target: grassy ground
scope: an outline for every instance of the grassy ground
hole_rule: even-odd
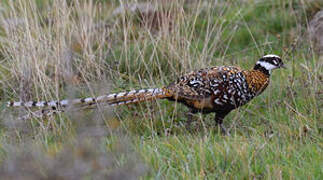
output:
[[[323,5],[320,1],[282,0],[255,1],[251,0],[231,1],[170,1],[159,1],[157,14],[129,10],[117,14],[115,10],[123,1],[95,0],[91,1],[65,0],[46,1],[29,0],[3,1],[0,7],[0,78],[1,90],[0,163],[0,174],[9,179],[33,179],[37,178],[60,179],[101,179],[105,178],[177,179],[323,179],[323,118],[322,114],[323,100],[323,59],[315,54],[307,33],[309,20]],[[213,115],[197,116],[193,132],[187,132],[184,127],[186,107],[164,100],[114,108],[100,107],[90,110],[63,113],[45,118],[33,118],[24,122],[17,118],[35,110],[5,108],[6,100],[45,100],[94,96],[112,92],[149,87],[162,87],[175,80],[176,76],[194,69],[217,65],[235,65],[245,68],[252,68],[257,59],[265,54],[279,54],[289,68],[285,70],[276,70],[271,77],[271,84],[262,95],[227,116],[224,123],[231,131],[232,136],[222,136],[214,126]],[[153,17],[158,17],[160,21],[155,21]]]

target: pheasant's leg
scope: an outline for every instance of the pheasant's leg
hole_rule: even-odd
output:
[[[193,109],[191,109],[186,113],[187,115],[186,129],[191,130],[191,125],[193,121],[193,117],[195,113],[198,113]]]
[[[224,118],[228,113],[228,112],[226,113],[217,113],[215,116],[215,120],[217,124],[220,128],[221,129],[221,133],[225,135],[230,135],[228,131],[226,129],[223,124],[223,120]]]
[[[217,124],[220,128],[221,129],[221,133],[225,135],[228,135],[228,133],[226,129],[223,124],[223,119],[222,118],[218,118],[216,117],[215,119]]]

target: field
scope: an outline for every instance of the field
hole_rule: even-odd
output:
[[[309,22],[317,11],[322,10],[323,4],[320,0],[238,0],[201,1],[195,0],[126,1],[112,0],[3,0],[0,6],[0,96],[1,100],[0,115],[0,179],[187,179],[323,179],[323,56],[317,54],[308,34]],[[165,86],[177,79],[181,74],[205,67],[220,65],[234,65],[250,70],[259,58],[266,54],[276,54],[281,56],[288,69],[275,70],[271,77],[271,83],[264,93],[246,105],[230,113],[224,120],[224,125],[231,131],[231,136],[223,136],[215,125],[212,115],[196,115],[192,130],[188,131],[185,126],[187,108],[180,104],[163,100],[116,107],[98,106],[93,109],[70,110],[37,119],[33,114],[38,109],[6,108],[6,101],[68,99],[94,96],[127,90]],[[18,119],[26,115],[31,116],[26,120]]]

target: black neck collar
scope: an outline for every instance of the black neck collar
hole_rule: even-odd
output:
[[[265,75],[270,76],[270,72],[265,68],[259,64],[257,64],[254,66],[254,70],[257,70],[263,72]]]

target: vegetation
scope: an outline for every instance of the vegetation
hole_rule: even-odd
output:
[[[105,178],[180,179],[319,179],[323,179],[323,119],[322,115],[323,99],[323,59],[315,53],[307,33],[308,24],[313,14],[323,7],[321,1],[282,0],[255,1],[251,0],[189,1],[184,0],[143,2],[129,1],[126,9],[119,8],[126,2],[114,0],[43,0],[3,0],[0,8],[0,82],[1,86],[0,147],[0,175],[9,179],[59,178],[64,179],[101,179]],[[186,107],[166,100],[113,108],[100,106],[92,110],[69,111],[44,118],[32,118],[26,121],[18,120],[23,115],[33,113],[36,109],[9,109],[5,107],[7,100],[47,100],[95,96],[107,93],[149,87],[162,87],[175,80],[179,75],[194,69],[217,65],[235,65],[244,68],[252,68],[257,59],[265,54],[279,54],[289,69],[275,71],[271,78],[271,84],[262,95],[227,116],[224,123],[230,130],[232,136],[222,136],[214,125],[213,115],[197,116],[193,131],[189,132],[184,128]],[[139,9],[133,11],[134,3]]]

